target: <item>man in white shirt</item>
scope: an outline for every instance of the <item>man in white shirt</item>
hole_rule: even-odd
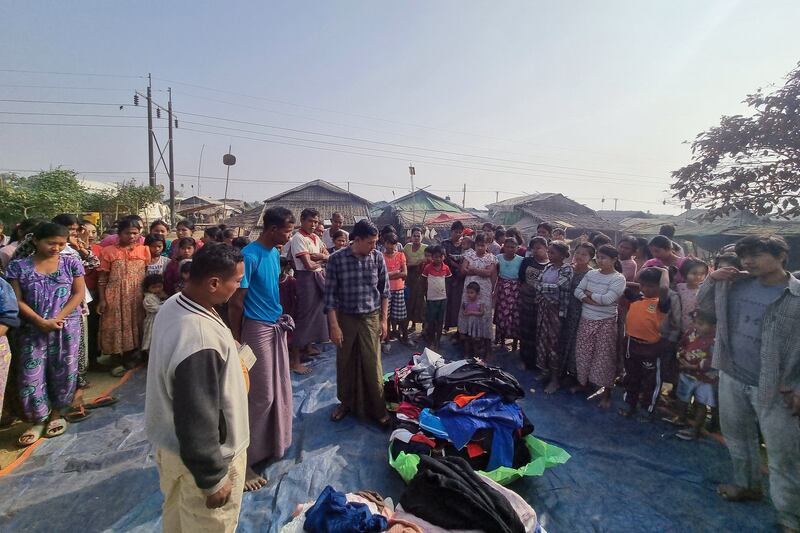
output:
[[[343,222],[344,222],[343,217],[340,213],[334,212],[331,216],[331,226],[325,230],[322,236],[322,240],[326,248],[330,249],[334,247],[334,244],[332,236],[339,230],[343,231],[347,240],[349,241],[349,235],[347,231],[342,230]]]

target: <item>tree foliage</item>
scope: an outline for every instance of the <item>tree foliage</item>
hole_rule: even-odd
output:
[[[800,189],[800,64],[798,64],[782,87],[768,94],[760,89],[755,93],[747,96],[744,102],[754,110],[752,116],[723,116],[719,125],[699,134],[692,144],[692,162],[673,173],[675,197],[709,209],[708,217],[712,219],[729,214],[735,210],[747,210],[762,216],[769,215],[786,218],[800,216],[800,203],[798,196]]]
[[[3,188],[0,194],[0,210],[12,216],[23,218],[35,217],[50,218],[60,213],[75,213],[80,211],[86,192],[73,170],[56,169],[41,172],[35,175],[26,177],[11,175],[4,179]]]
[[[116,189],[110,190],[86,189],[73,170],[57,169],[45,171],[26,177],[10,174],[0,175],[0,215],[10,219],[18,219],[34,217],[49,219],[60,213],[80,213],[90,211],[112,214],[114,216],[121,214],[138,213],[149,204],[162,202],[162,188],[145,185],[139,185],[133,180],[116,185]]]

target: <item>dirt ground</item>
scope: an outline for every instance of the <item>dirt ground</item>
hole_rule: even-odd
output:
[[[18,437],[31,426],[28,422],[17,421],[9,427],[0,429],[0,469],[3,469],[16,460],[24,452],[24,448],[20,448],[17,444]],[[97,397],[102,393],[117,384],[121,378],[114,378],[107,372],[88,372],[88,379],[91,385],[88,389],[83,390],[83,397],[85,401],[89,401]]]

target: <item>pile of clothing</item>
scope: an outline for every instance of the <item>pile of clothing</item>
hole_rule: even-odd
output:
[[[408,365],[387,376],[384,389],[390,411],[394,413],[395,428],[390,437],[390,462],[396,463],[402,455],[461,457],[475,470],[490,472],[503,468],[520,469],[532,460],[529,440],[535,428],[516,402],[525,394],[515,377],[499,368],[488,366],[478,360],[461,360],[448,363],[438,354],[427,349],[421,354],[415,355]],[[408,482],[413,475],[413,470],[401,474]]]
[[[423,457],[418,473],[401,497],[399,505],[395,508],[392,500],[371,491],[344,494],[336,491],[330,486],[325,487],[317,501],[298,506],[294,519],[281,529],[281,533],[370,533],[375,532],[402,533],[543,533],[535,512],[522,497],[474,471],[465,461],[459,458],[436,459]]]

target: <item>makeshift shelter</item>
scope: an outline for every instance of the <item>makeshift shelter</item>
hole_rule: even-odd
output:
[[[340,213],[344,219],[344,228],[348,230],[359,220],[370,218],[370,211],[372,204],[367,200],[346,190],[336,186],[324,180],[318,179],[283,192],[265,200],[262,206],[245,212],[242,216],[233,218],[228,222],[229,226],[241,229],[245,232],[250,232],[251,238],[255,238],[260,234],[264,211],[272,207],[284,207],[292,211],[299,224],[301,212],[307,208],[314,208],[319,211],[321,220],[329,219],[334,212]]]
[[[488,205],[490,218],[494,224],[517,227],[524,236],[529,237],[535,235],[537,226],[542,222],[546,222],[565,228],[568,238],[575,238],[586,232],[599,231],[607,234],[613,238],[621,231],[619,225],[600,217],[596,212],[584,205],[574,201],[559,193],[539,193],[530,195],[516,197]]]
[[[446,198],[443,198],[425,190],[417,190],[393,201],[388,204],[376,220],[376,224],[380,227],[391,225],[395,227],[401,235],[405,235],[414,226],[423,227],[433,231],[429,238],[446,239],[453,222],[460,221],[467,227],[477,228],[487,220],[463,208]]]
[[[710,221],[705,219],[706,209],[693,209],[676,216],[647,219],[626,219],[621,222],[627,233],[648,238],[658,235],[662,225],[670,224],[676,227],[675,240],[689,242],[695,247],[694,253],[702,258],[710,258],[726,245],[732,244],[743,237],[751,235],[780,235],[786,239],[790,247],[789,268],[794,269],[800,268],[800,220],[781,221],[755,215],[747,211],[736,211],[726,216]]]

